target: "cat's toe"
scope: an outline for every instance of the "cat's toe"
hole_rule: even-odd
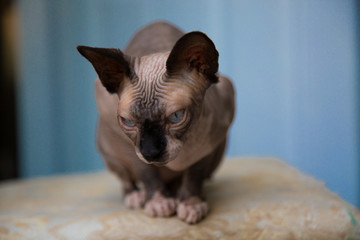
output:
[[[207,214],[209,209],[208,204],[204,201],[203,201],[198,197],[191,197],[187,199],[186,200],[179,203],[177,209],[177,214],[178,218],[189,224],[194,224],[198,222],[204,218]]]
[[[135,209],[142,208],[144,205],[146,200],[146,196],[145,191],[141,190],[135,190],[125,195],[125,205],[129,208]]]
[[[145,212],[148,216],[157,217],[168,217],[173,215],[176,211],[176,200],[173,198],[168,198],[163,196],[160,192],[156,192],[152,198],[152,199],[148,201],[145,205]]]

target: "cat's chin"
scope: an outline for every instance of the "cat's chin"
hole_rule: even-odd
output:
[[[157,167],[161,167],[166,165],[170,162],[166,161],[164,162],[155,162],[149,163]]]
[[[168,164],[170,162],[168,161],[160,161],[158,162],[154,161],[150,162],[144,159],[145,158],[140,158],[140,160],[146,164],[151,165],[158,167],[162,167]]]
[[[145,159],[139,151],[136,151],[136,154],[139,159],[143,162],[149,165],[153,165],[157,167],[161,167],[164,166],[170,162],[172,160],[165,160],[155,161],[157,160],[153,161],[149,161]]]

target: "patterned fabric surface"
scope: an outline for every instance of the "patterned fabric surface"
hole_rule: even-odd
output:
[[[238,158],[226,160],[212,180],[206,184],[207,197],[211,211],[208,217],[197,225],[187,225],[175,217],[154,219],[146,216],[142,210],[127,210],[123,204],[118,180],[108,172],[40,178],[10,182],[0,184],[0,239],[103,239],[225,239],[242,239],[247,240],[258,239],[322,239],[326,240],[337,239],[351,240],[360,239],[360,214],[358,210],[327,190],[324,184],[300,173],[295,169],[276,159],[266,158]]]

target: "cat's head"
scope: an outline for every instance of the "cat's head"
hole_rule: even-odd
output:
[[[117,113],[119,126],[132,141],[137,155],[143,162],[159,165],[163,165],[176,158],[187,138],[194,132],[192,127],[202,110],[202,104],[206,90],[212,83],[216,83],[218,79],[216,74],[218,70],[218,53],[212,41],[204,34],[200,32],[190,32],[178,40],[170,52],[157,53],[140,57],[126,56],[119,49],[107,48],[97,48],[85,46],[77,46],[78,51],[91,62],[97,73],[102,84],[110,94],[117,94],[119,98],[118,109],[114,109]]]

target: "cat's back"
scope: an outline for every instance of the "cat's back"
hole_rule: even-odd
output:
[[[168,51],[172,49],[176,42],[184,33],[180,29],[173,25],[167,22],[163,21],[158,21],[150,24],[144,27],[134,34],[134,35],[129,42],[124,51],[125,54],[131,56],[143,56],[159,52],[163,52]]]

